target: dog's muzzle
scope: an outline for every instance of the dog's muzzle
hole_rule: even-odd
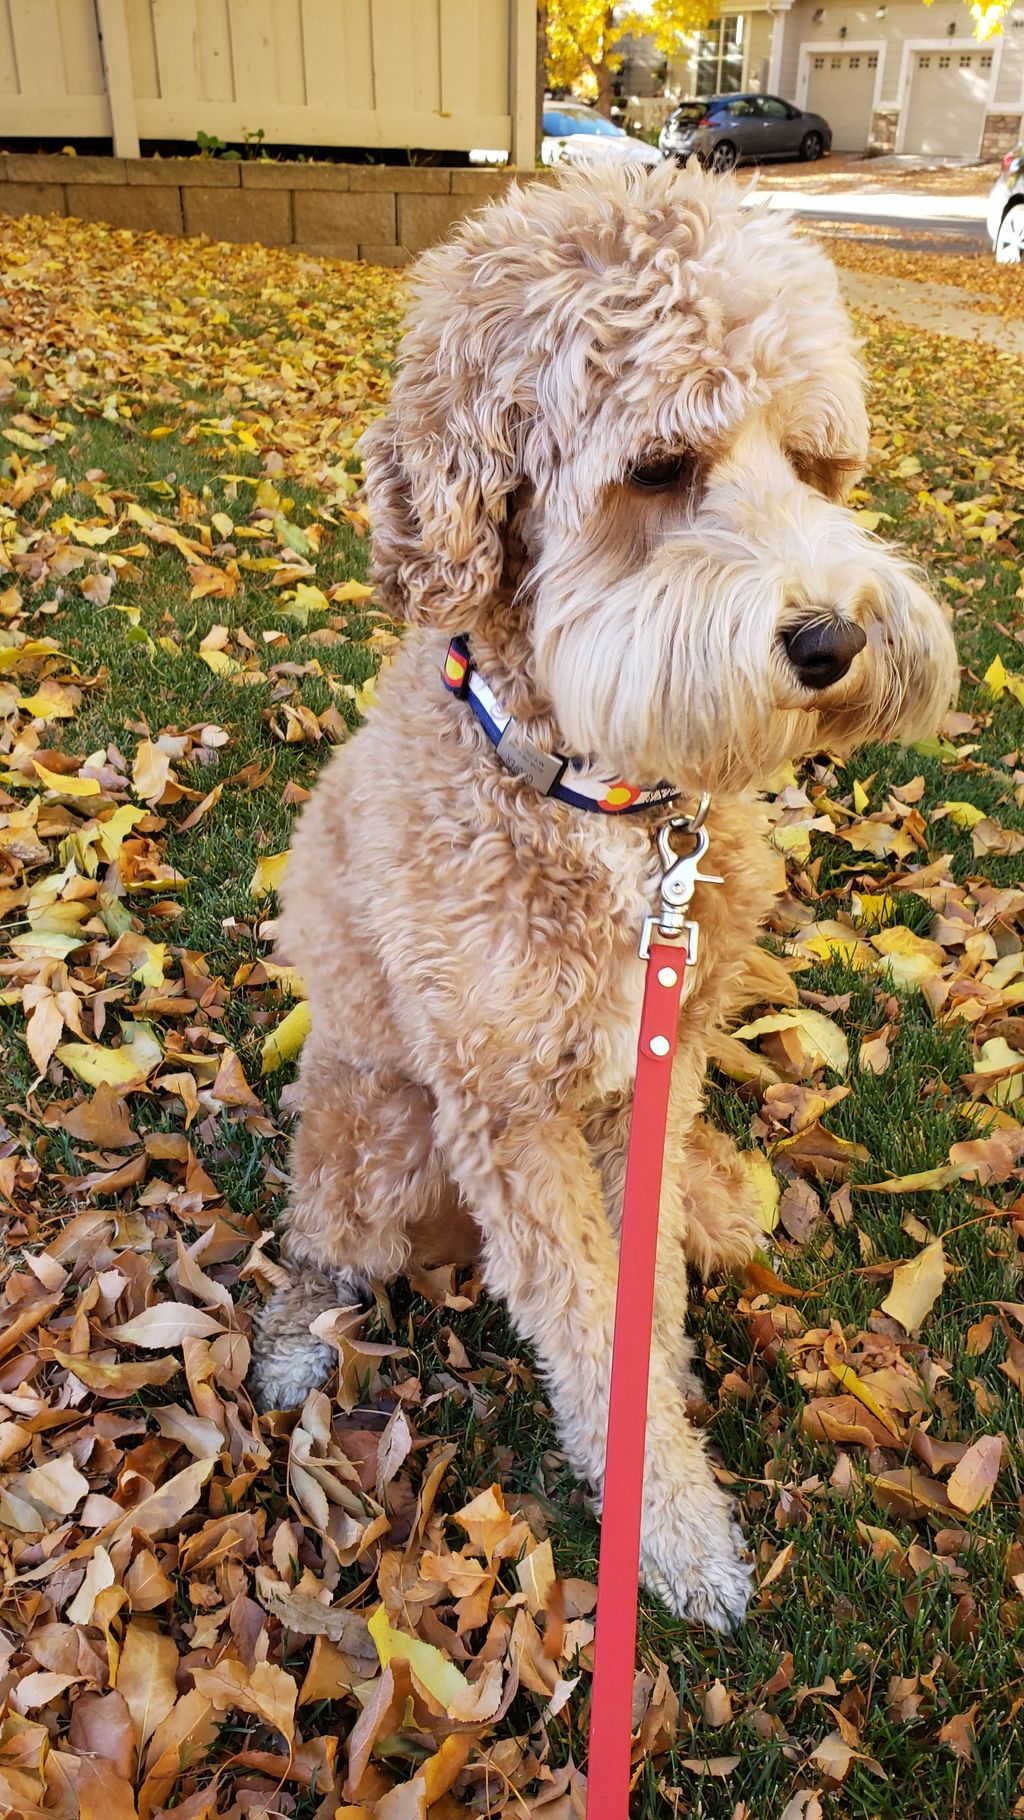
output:
[[[822,690],[841,680],[848,672],[855,658],[866,645],[866,635],[860,627],[850,620],[823,616],[812,620],[806,620],[782,632],[781,639],[788,661],[802,685],[810,690]]]

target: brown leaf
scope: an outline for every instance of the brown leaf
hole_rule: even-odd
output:
[[[195,1687],[218,1711],[240,1710],[255,1714],[281,1733],[290,1746],[294,1739],[294,1715],[298,1689],[293,1677],[282,1668],[268,1661],[258,1661],[250,1672],[238,1659],[224,1657],[213,1667],[206,1669],[196,1666],[192,1671]]]
[[[130,1320],[107,1330],[109,1337],[120,1342],[143,1348],[181,1345],[187,1338],[202,1339],[224,1332],[222,1323],[213,1316],[190,1305],[171,1301],[157,1302]]]
[[[991,1499],[1000,1472],[1005,1437],[1001,1435],[987,1435],[982,1437],[969,1448],[952,1473],[947,1487],[950,1500],[957,1509],[967,1514],[973,1513]]]
[[[132,1127],[125,1099],[111,1085],[101,1084],[90,1098],[84,1100],[63,1115],[61,1121],[62,1128],[80,1141],[105,1149],[118,1149],[136,1144],[140,1141]]]
[[[147,1361],[131,1362],[108,1362],[91,1355],[70,1355],[54,1349],[53,1358],[88,1388],[100,1396],[118,1400],[132,1396],[139,1390],[165,1384],[182,1369],[181,1361],[170,1356]]]
[[[126,1627],[115,1682],[118,1691],[123,1697],[131,1717],[139,1750],[143,1750],[153,1732],[171,1710],[177,1698],[176,1675],[178,1664],[178,1651],[171,1637],[143,1619],[133,1618]]]

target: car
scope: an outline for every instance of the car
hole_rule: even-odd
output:
[[[544,103],[542,120],[543,132],[541,155],[543,164],[577,163],[595,165],[610,162],[628,162],[650,166],[660,165],[663,156],[656,147],[631,135],[611,120],[585,104],[559,101]]]
[[[1001,171],[990,193],[987,216],[987,226],[997,262],[1007,264],[1024,262],[1024,143],[1006,154],[1002,161]]]
[[[718,172],[730,170],[739,162],[789,158],[814,161],[831,151],[832,129],[821,116],[800,110],[778,97],[756,93],[714,96],[681,103],[668,118],[658,140],[662,155],[683,162],[692,155]]]

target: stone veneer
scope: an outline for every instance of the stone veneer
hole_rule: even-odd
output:
[[[201,235],[228,242],[259,241],[344,259],[400,266],[444,235],[456,220],[490,196],[502,193],[515,173],[480,169],[205,159],[123,159],[114,157],[8,153],[0,156],[0,214],[64,215],[133,229]]]
[[[1020,113],[990,113],[986,117],[980,157],[985,160],[1001,159],[1006,153],[1015,149],[1024,139],[1024,122]]]
[[[868,142],[868,152],[877,155],[888,154],[894,151],[899,118],[898,112],[893,110],[873,112]]]

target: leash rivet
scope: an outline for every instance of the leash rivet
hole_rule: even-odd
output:
[[[655,1035],[650,1039],[649,1046],[651,1053],[659,1058],[668,1055],[671,1046],[668,1038],[660,1035]]]
[[[676,971],[669,967],[664,967],[659,970],[657,977],[658,983],[667,988],[673,987],[677,983],[678,975]]]

